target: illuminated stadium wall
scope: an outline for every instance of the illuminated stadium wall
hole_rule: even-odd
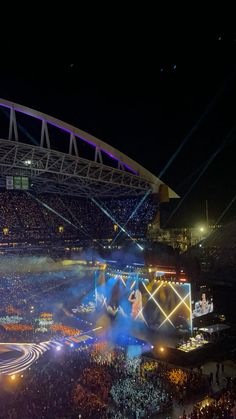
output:
[[[106,281],[103,277],[103,283],[98,283],[96,291],[97,301],[97,309],[106,311],[108,315],[114,318],[118,316],[123,317],[128,321],[141,322],[151,329],[157,331],[175,331],[179,330],[191,332],[192,328],[191,286],[191,283],[180,283],[172,281],[165,281],[154,279],[150,281],[146,278],[140,278],[137,274],[133,273],[125,275],[122,273],[115,274],[106,274]]]

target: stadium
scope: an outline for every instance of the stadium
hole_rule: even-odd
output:
[[[0,99],[0,183],[0,215],[1,297],[0,320],[0,373],[3,378],[4,394],[7,400],[5,414],[11,412],[11,386],[23,386],[23,394],[14,393],[14,405],[22,406],[22,395],[27,391],[38,394],[33,405],[25,404],[22,416],[39,415],[44,405],[44,417],[100,417],[104,418],[146,417],[152,417],[170,409],[178,375],[189,390],[204,387],[206,383],[200,376],[168,367],[155,359],[162,356],[173,332],[177,337],[191,336],[193,328],[191,285],[182,267],[164,266],[156,257],[151,264],[147,256],[147,231],[150,224],[158,220],[160,205],[179,197],[171,188],[135,161],[108,144],[60,120],[18,104]],[[202,301],[196,305],[196,316],[213,311],[213,302],[204,294]],[[188,352],[205,344],[204,335],[199,336],[193,341],[183,344],[182,351]],[[156,341],[156,332],[162,337]],[[144,357],[152,352],[153,358]]]
[[[1,100],[1,157],[1,216],[4,220],[2,239],[6,236],[12,237],[15,241],[20,240],[20,231],[24,230],[24,238],[45,239],[55,239],[57,235],[65,239],[69,237],[92,240],[113,238],[125,223],[127,232],[138,239],[143,237],[148,223],[153,219],[158,201],[158,193],[163,199],[176,198],[177,194],[147,170],[125,155],[102,141],[76,128],[51,117],[16,104]]]

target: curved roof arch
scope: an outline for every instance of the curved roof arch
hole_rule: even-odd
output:
[[[100,159],[100,163],[102,163],[101,152],[106,154],[111,158],[118,162],[118,169],[126,170],[141,178],[150,184],[153,192],[158,192],[160,184],[165,184],[157,177],[134,160],[129,157],[112,146],[90,134],[72,125],[53,117],[38,111],[13,102],[4,99],[0,99],[0,106],[10,109],[11,114],[10,119],[9,138],[10,140],[10,131],[15,133],[15,139],[18,140],[17,127],[16,129],[17,121],[15,116],[15,112],[18,112],[36,119],[42,121],[41,142],[41,146],[43,146],[43,138],[45,132],[46,136],[47,147],[50,148],[50,143],[47,128],[47,124],[58,128],[63,131],[67,132],[70,136],[71,143],[70,148],[71,150],[72,145],[77,148],[77,140],[81,140],[93,146],[95,150],[95,160]],[[169,197],[172,198],[177,198],[179,197],[168,185]]]

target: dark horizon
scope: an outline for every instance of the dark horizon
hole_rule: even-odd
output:
[[[221,43],[217,38],[215,49],[220,48],[210,62],[180,63],[165,64],[157,62],[149,72],[149,62],[145,71],[140,67],[135,69],[131,65],[126,68],[112,65],[100,68],[100,72],[79,64],[55,64],[39,66],[35,64],[19,65],[14,68],[2,67],[0,71],[1,85],[0,94],[2,98],[16,102],[56,117],[74,125],[92,134],[120,150],[158,176],[172,158],[183,141],[186,143],[160,178],[182,197],[186,194],[206,163],[222,143],[235,124],[234,104],[236,96],[236,65],[232,62],[222,60],[223,55]],[[173,217],[169,225],[186,226],[193,226],[205,220],[205,201],[208,200],[210,222],[217,219],[235,195],[236,188],[234,156],[235,142],[235,134],[233,134],[205,172]],[[221,222],[225,223],[234,220],[235,202]],[[177,200],[172,200],[171,204],[166,207],[169,215],[177,204]]]

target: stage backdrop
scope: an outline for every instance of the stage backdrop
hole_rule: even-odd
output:
[[[191,283],[179,283],[154,279],[150,282],[147,280],[141,279],[134,275],[126,275],[118,274],[106,276],[106,280],[102,283],[98,284],[96,293],[97,297],[97,310],[106,310],[109,316],[113,317],[122,316],[128,320],[136,322],[143,322],[147,327],[157,331],[172,330],[192,331]]]

